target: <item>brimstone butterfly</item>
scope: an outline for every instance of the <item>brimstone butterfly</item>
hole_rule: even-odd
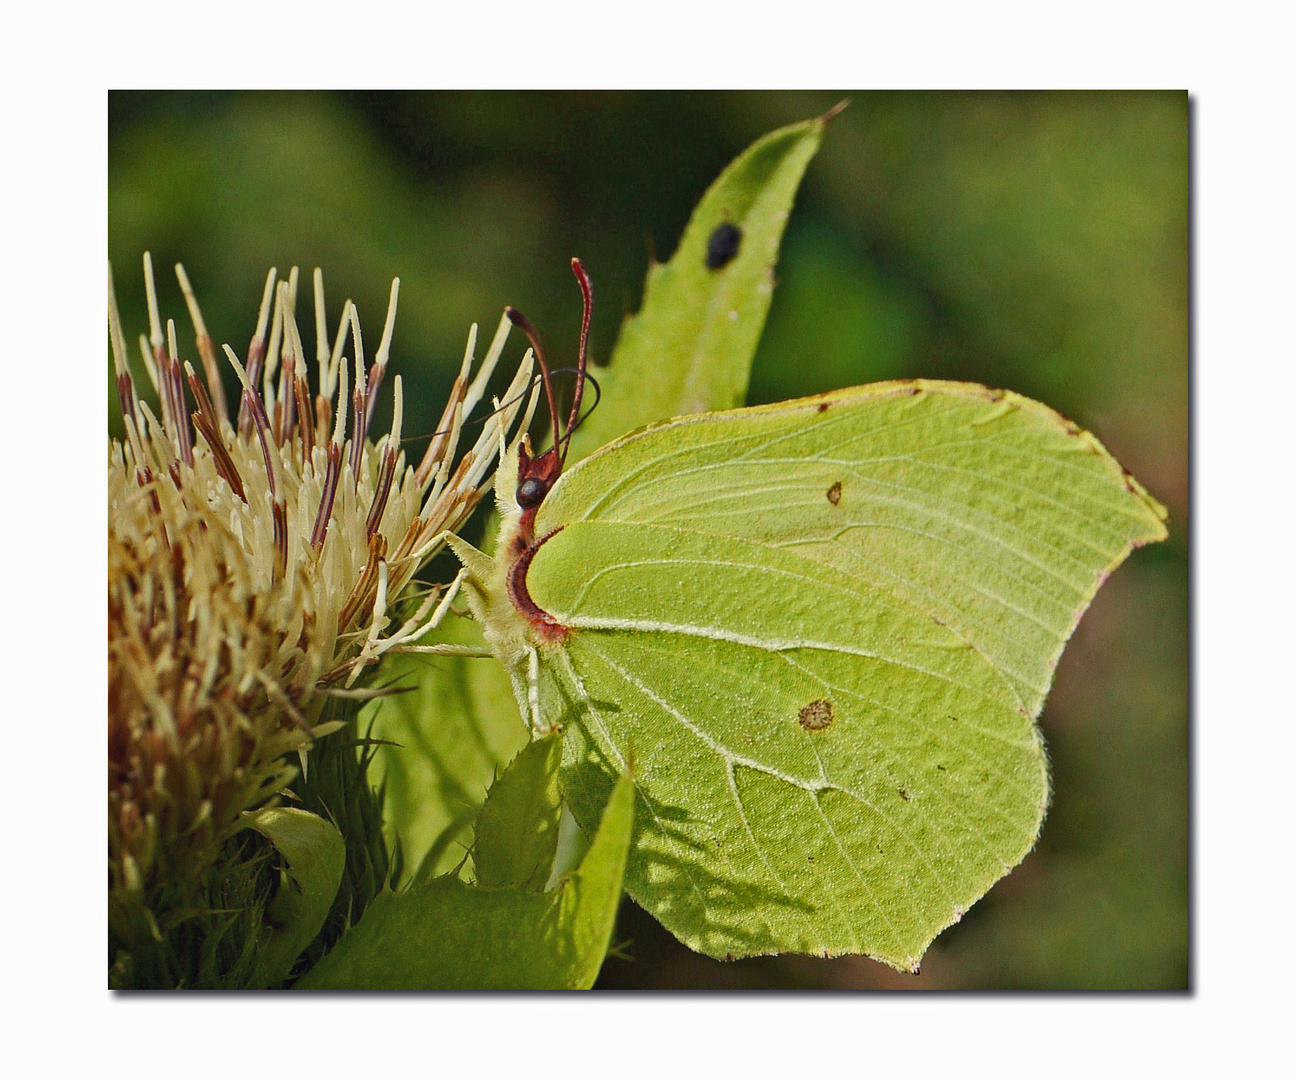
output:
[[[860,952],[913,971],[929,943],[1028,853],[1038,834],[1050,792],[1045,752],[1035,724],[1062,648],[1100,583],[1133,547],[1165,537],[1164,511],[1093,438],[1040,403],[974,384],[916,380],[859,387],[775,405],[680,417],[628,434],[561,472],[579,398],[549,451],[533,459],[525,438],[511,448],[496,478],[501,527],[493,559],[457,539],[451,543],[466,567],[470,604],[537,737],[562,733],[562,791],[578,823],[594,827],[616,779],[631,760],[637,797],[635,836],[625,878],[627,891],[688,946],[720,958],[789,951],[831,955]],[[589,319],[589,284],[575,263],[586,297],[582,363]]]

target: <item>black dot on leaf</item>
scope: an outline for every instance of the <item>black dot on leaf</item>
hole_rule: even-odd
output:
[[[837,506],[840,502],[842,491],[842,483],[838,481],[832,484],[826,493],[826,498],[833,506]]]
[[[711,270],[719,270],[735,258],[739,251],[742,235],[741,228],[731,223],[725,222],[714,228],[708,240],[706,259],[706,267]]]

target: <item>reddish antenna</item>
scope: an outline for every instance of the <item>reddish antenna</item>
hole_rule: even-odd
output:
[[[578,257],[571,260],[572,269],[583,295],[583,313],[577,363],[577,375],[561,458],[564,463],[572,435],[578,421],[586,377],[588,338],[592,313],[592,282],[583,264]]]
[[[543,384],[553,427],[555,448],[560,444],[560,423],[550,371],[538,332],[532,323],[523,314],[509,305],[505,310],[507,317],[526,334],[531,344],[541,370]]]
[[[592,282],[581,260],[573,257],[570,264],[583,295],[583,314],[576,371],[577,375],[571,408],[564,428],[559,418],[551,373],[538,332],[532,323],[519,311],[511,306],[506,308],[506,316],[527,335],[540,367],[553,427],[553,448],[557,450],[559,469],[565,462],[572,433],[579,416],[586,375],[588,339],[592,313]]]
[[[571,265],[583,295],[583,315],[572,407],[568,417],[565,432],[558,413],[550,369],[537,331],[527,318],[511,306],[505,309],[507,317],[524,332],[530,341],[540,367],[553,426],[553,446],[533,459],[524,445],[520,448],[516,499],[523,512],[517,541],[524,547],[531,542],[535,513],[561,473],[569,447],[572,432],[578,420],[586,376],[588,339],[592,310],[592,285],[588,274],[579,258],[572,258]]]

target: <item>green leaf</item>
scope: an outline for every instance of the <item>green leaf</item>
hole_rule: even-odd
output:
[[[1092,437],[1036,402],[969,384],[918,381],[880,384],[767,407],[672,420],[629,436],[581,462],[558,482],[539,510],[534,531],[544,537],[526,574],[531,599],[567,632],[538,639],[542,722],[566,727],[562,787],[578,822],[594,820],[624,762],[634,754],[641,813],[626,876],[627,890],[686,944],[717,957],[779,952],[863,953],[912,970],[931,940],[1026,855],[1037,838],[1049,792],[1042,740],[1033,725],[1063,646],[1100,584],[1134,547],[1165,538],[1164,511]]]
[[[413,687],[410,692],[380,699],[361,713],[361,731],[373,720],[372,735],[399,744],[376,747],[371,774],[375,783],[385,782],[384,826],[392,839],[400,839],[408,874],[425,880],[438,876],[460,863],[471,842],[472,824],[494,778],[528,742],[527,730],[515,704],[509,680],[496,662],[470,658],[393,657],[382,670],[396,685]],[[471,621],[451,615],[438,633],[438,640],[469,644],[482,642],[480,632]]]
[[[558,788],[558,769],[562,754],[561,738],[547,738],[527,744],[491,788],[477,819],[473,852],[477,884],[484,887],[513,887],[533,891],[541,889],[549,878],[557,849],[561,804]]]
[[[261,946],[257,959],[259,976],[251,985],[273,986],[287,978],[294,962],[322,928],[342,880],[346,852],[343,837],[331,823],[318,816],[299,809],[279,807],[243,813],[244,823],[270,840],[287,863],[278,893],[266,911],[273,928],[267,942]]]
[[[649,268],[641,311],[625,320],[608,368],[597,373],[603,391],[601,403],[573,437],[571,456],[575,461],[605,443],[647,423],[677,415],[738,406],[745,400],[751,364],[771,300],[778,249],[795,195],[808,162],[818,148],[829,115],[776,130],[758,140],[729,165],[700,200],[670,261]],[[707,244],[714,230],[726,222],[742,230],[737,255],[720,269],[707,268]]]
[[[595,838],[580,867],[548,892],[473,887],[454,876],[445,876],[398,893],[386,892],[373,901],[357,925],[296,986],[307,989],[523,990],[589,988],[596,978],[612,935],[634,815],[633,784],[628,774],[614,785]]]

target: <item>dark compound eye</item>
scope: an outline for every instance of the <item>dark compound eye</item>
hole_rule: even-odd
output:
[[[517,487],[515,497],[519,506],[524,509],[534,508],[542,502],[547,492],[547,486],[540,480],[533,477],[523,480]]]
[[[723,268],[738,254],[742,236],[740,228],[734,224],[726,222],[716,227],[709,237],[706,258],[707,269],[716,270]]]

